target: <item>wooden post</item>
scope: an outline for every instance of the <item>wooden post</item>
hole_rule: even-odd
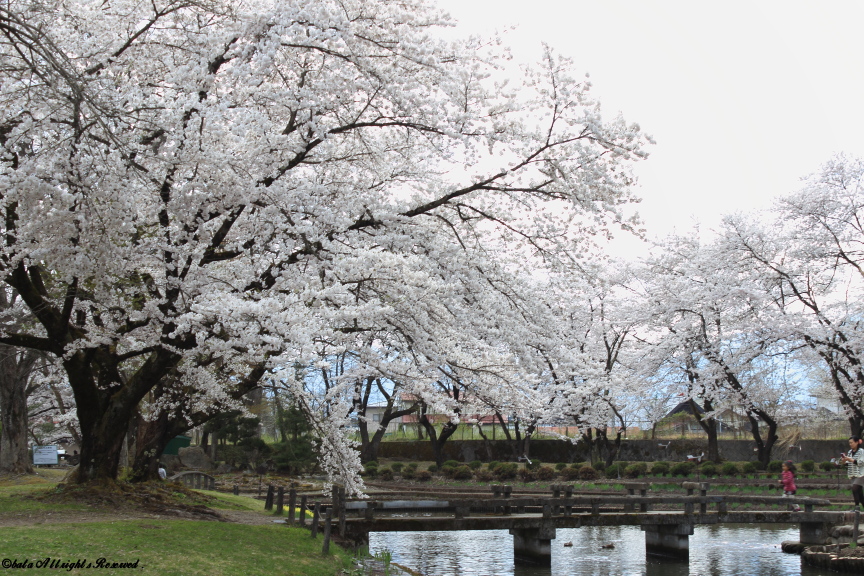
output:
[[[315,539],[317,536],[319,526],[320,516],[320,509],[321,507],[320,502],[315,502],[314,507],[311,529],[311,538]]]
[[[297,493],[293,486],[289,491],[289,498],[288,502],[289,510],[289,524],[295,524],[295,510]]]
[[[307,508],[307,495],[302,495],[301,497],[299,515],[299,525],[304,528],[306,524],[306,518],[305,516]]]
[[[855,517],[853,526],[852,541],[853,543],[857,544],[859,536],[860,518],[860,510],[855,510]]]
[[[233,488],[233,494],[236,495],[234,496],[239,495],[239,486],[235,484]]]
[[[344,538],[346,533],[346,495],[344,487],[340,487],[339,492],[338,524],[339,534],[341,538]]]
[[[504,485],[502,489],[503,497],[508,500],[512,494],[512,485]],[[511,515],[511,507],[509,503],[504,506],[503,515]]]
[[[284,508],[284,487],[280,486],[278,488],[276,502],[276,506],[275,515],[282,515]]]
[[[335,508],[338,507],[339,497],[339,489],[337,485],[333,485],[331,489],[331,500],[332,504],[331,508]]]
[[[333,509],[332,505],[328,510],[325,517],[324,528],[324,538],[322,548],[322,554],[328,554],[331,536],[332,523]]]
[[[271,483],[268,487],[265,503],[265,510],[272,510],[273,506],[274,492],[274,487]]]

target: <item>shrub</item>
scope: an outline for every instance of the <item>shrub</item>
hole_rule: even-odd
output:
[[[614,463],[605,469],[604,473],[607,478],[618,478],[624,473],[619,463]]]
[[[472,470],[476,470],[482,467],[482,462],[478,460],[471,461],[468,465]]]
[[[596,480],[600,475],[598,471],[593,467],[589,465],[584,465],[578,470],[579,480]]]
[[[406,467],[401,471],[402,478],[408,480],[414,479],[416,476],[416,468]]]
[[[378,477],[380,480],[389,481],[393,480],[393,472],[390,468],[378,469]]]
[[[746,462],[741,466],[741,470],[743,474],[757,474],[759,469],[757,463],[753,462]]]
[[[447,478],[453,478],[455,474],[455,470],[459,467],[450,465],[445,462],[440,469],[440,473]]]
[[[722,475],[727,476],[737,476],[739,473],[739,469],[737,465],[733,462],[727,462],[722,465],[721,471]]]
[[[402,470],[404,466],[404,464],[400,462],[395,462],[391,464],[391,469],[395,474],[399,474]]]
[[[689,476],[695,467],[694,463],[690,462],[680,462],[675,464],[671,467],[670,471],[673,476],[680,476],[684,477]]]
[[[431,480],[432,476],[432,475],[429,471],[425,470],[421,470],[416,473],[416,478],[418,481],[425,482]]]
[[[585,464],[584,462],[580,461],[570,464],[571,469],[572,468],[578,470],[582,468]]]
[[[494,478],[493,474],[489,471],[485,469],[480,469],[475,472],[475,478],[480,482],[491,482]]]
[[[622,471],[626,469],[631,463],[627,461],[618,461],[617,463],[620,468]]]
[[[643,462],[638,462],[628,465],[624,470],[624,476],[628,478],[637,478],[643,476],[647,473],[647,464]]]
[[[536,480],[536,476],[535,471],[528,468],[522,468],[518,470],[517,475],[522,482],[527,483],[532,482]]]
[[[438,465],[432,464],[428,466],[427,470],[430,474],[438,472],[438,467],[436,466]]]
[[[416,462],[412,462],[407,464],[407,468],[416,471],[418,467],[418,463]]]
[[[657,476],[664,476],[668,474],[670,469],[669,463],[661,461],[653,463],[651,467],[651,474]]]
[[[808,460],[800,463],[800,467],[802,472],[811,473],[815,471],[815,462],[812,460]]]
[[[571,481],[575,480],[580,479],[580,473],[581,469],[570,467],[568,467],[561,470],[561,477],[566,480]]]
[[[757,470],[766,470],[767,466],[760,461],[758,461],[753,464],[756,466]]]
[[[836,467],[834,464],[829,461],[827,461],[819,464],[819,468],[824,471],[831,471],[835,469]]]
[[[770,461],[767,467],[767,472],[777,473],[782,471],[782,462],[780,461]]]
[[[487,464],[487,468],[490,472],[494,472],[496,468],[500,465],[500,461],[492,461]]]
[[[538,480],[545,481],[551,480],[556,477],[556,471],[552,467],[548,466],[542,466],[536,470],[536,476]]]
[[[555,465],[555,470],[559,472],[566,468],[567,466],[567,464],[563,462],[560,462]]]
[[[599,472],[603,472],[606,468],[606,465],[604,461],[596,461],[592,466],[593,468]]]
[[[460,466],[460,462],[459,462],[455,460],[447,460],[442,464],[442,468],[444,466],[451,466],[455,468],[459,466]]]
[[[373,460],[368,462],[364,465],[364,471],[363,475],[371,478],[375,478],[378,474],[378,462]]]
[[[513,479],[516,478],[518,467],[517,463],[502,463],[498,465],[493,473],[495,478],[499,480]]]
[[[701,466],[701,473],[706,476],[715,476],[717,473],[717,468],[715,464],[711,463],[706,463]]]
[[[455,468],[452,473],[452,478],[458,480],[468,480],[473,478],[473,472],[471,468],[467,465],[463,464]]]
[[[525,467],[530,470],[538,470],[541,465],[541,464],[540,460],[533,460],[529,461],[531,462],[526,463]]]

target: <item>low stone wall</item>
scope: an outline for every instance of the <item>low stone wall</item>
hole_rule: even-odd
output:
[[[801,555],[803,561],[808,565],[837,572],[856,574],[864,574],[864,555],[861,548],[851,549],[847,546],[827,545],[825,546],[813,546],[805,548]]]
[[[629,461],[682,461],[691,455],[699,455],[707,450],[707,441],[694,439],[676,439],[672,440],[624,440],[618,460]],[[488,461],[505,461],[514,460],[513,444],[503,440],[485,442],[481,440],[451,440],[444,444],[445,460],[468,462],[475,460]],[[586,445],[565,440],[532,440],[529,449],[529,457],[545,462],[574,462],[589,460]],[[802,440],[799,448],[775,450],[771,460],[790,460],[797,462],[812,460],[819,462],[826,461],[839,455],[847,443],[840,440]],[[435,460],[430,441],[382,442],[379,449],[379,457],[409,460]],[[746,440],[720,440],[719,447],[721,458],[727,461],[755,461],[754,442]]]

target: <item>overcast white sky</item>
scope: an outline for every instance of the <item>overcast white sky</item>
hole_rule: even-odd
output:
[[[517,26],[504,34],[517,60],[532,61],[539,57],[542,41],[574,59],[578,70],[590,73],[595,93],[609,117],[621,112],[628,121],[638,122],[657,141],[650,158],[637,167],[643,204],[638,208],[651,234],[688,230],[697,219],[705,229],[717,225],[720,214],[768,206],[772,197],[799,189],[801,179],[839,151],[864,157],[864,2],[728,1],[722,2],[630,0],[439,0],[439,5],[459,21],[458,31],[486,34]]]

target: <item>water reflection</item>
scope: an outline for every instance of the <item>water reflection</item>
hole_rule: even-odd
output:
[[[782,553],[778,544],[784,540],[798,540],[798,527],[791,525],[727,525],[723,526],[697,526],[694,535],[690,537],[690,563],[650,559],[646,562],[644,534],[638,527],[586,527],[575,529],[559,529],[553,544],[552,568],[514,566],[512,536],[504,530],[484,531],[377,533],[370,534],[370,553],[390,550],[394,561],[428,576],[586,576],[602,575],[653,576],[830,576],[827,572],[802,566],[799,556]],[[563,546],[572,541],[572,547]]]

